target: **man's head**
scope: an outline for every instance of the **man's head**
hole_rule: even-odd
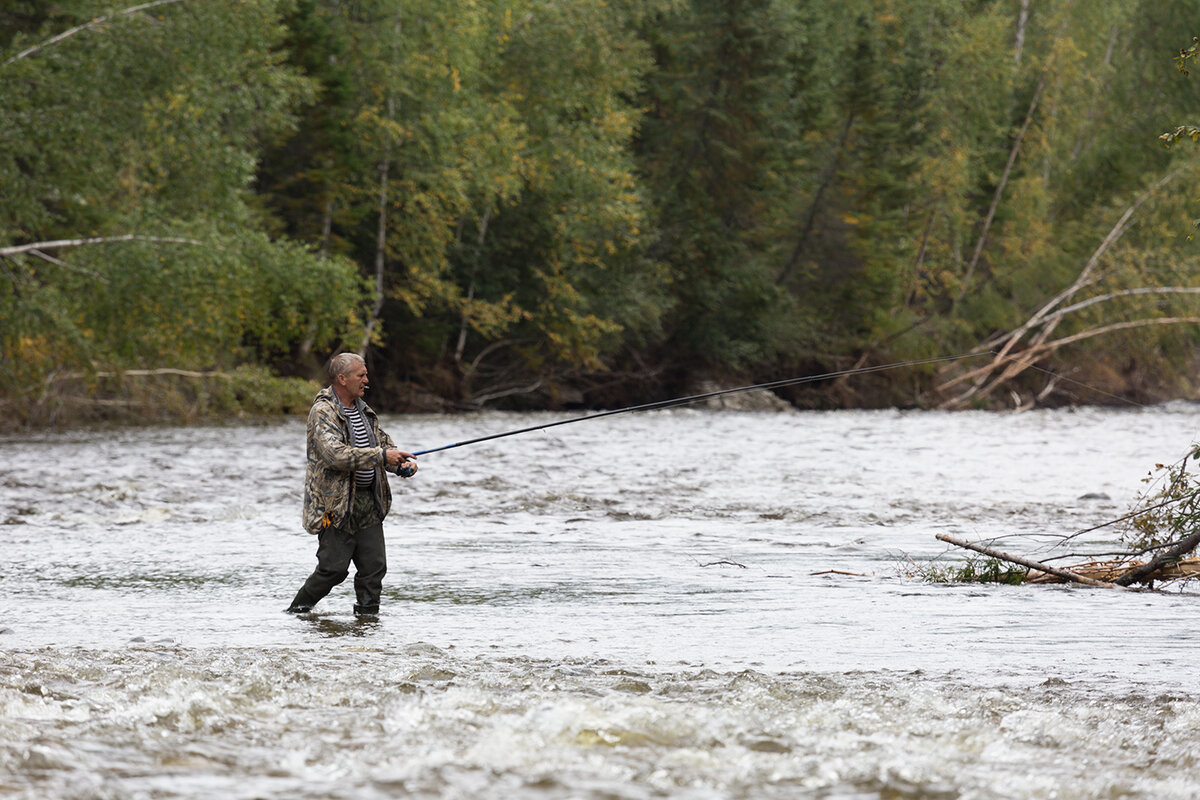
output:
[[[328,366],[328,370],[332,385],[335,392],[344,404],[349,405],[363,396],[368,385],[368,377],[365,362],[361,357],[353,353],[341,353],[331,359]]]

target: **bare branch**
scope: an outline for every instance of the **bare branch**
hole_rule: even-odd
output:
[[[1165,317],[1142,319],[1115,323],[1075,334],[1055,340],[1045,345],[1044,349],[1051,351],[1056,350],[1068,344],[1119,330],[1138,328],[1156,325],[1200,324],[1200,317]],[[1043,356],[1038,355],[1037,360]]]
[[[1076,292],[1094,282],[1093,274],[1104,254],[1121,238],[1128,228],[1133,216],[1147,200],[1175,178],[1180,172],[1174,171],[1167,174],[1140,196],[1126,209],[1113,227],[1093,253],[1072,285],[1058,294],[1036,312],[1022,328],[1018,329],[1017,338],[1043,319],[1055,308],[1064,301],[1073,297]]]
[[[1043,71],[1032,98],[1026,115],[1022,125],[1016,136],[984,220],[970,261],[967,267],[959,297],[960,300],[966,292],[981,256],[1013,168],[1021,149],[1022,144],[1032,122],[1046,83],[1046,73]]]
[[[1064,569],[1058,568],[1042,563],[1004,553],[985,546],[955,538],[945,534],[937,534],[935,538],[953,545],[978,552],[988,556],[1057,576],[1075,582],[1098,587],[1130,590],[1126,586],[1095,580]]]
[[[207,246],[205,242],[188,238],[147,236],[132,234],[118,236],[46,241],[0,248],[0,257],[5,257],[42,250],[121,242],[138,241],[156,243],[163,243],[186,244],[200,246]]]
[[[987,394],[999,384],[1018,374],[1047,352],[1077,339],[1057,340],[1057,344],[1051,347],[1044,343],[1065,314],[1066,310],[1055,311],[1062,303],[1071,299],[1081,289],[1095,282],[1094,274],[1103,256],[1126,232],[1134,215],[1147,200],[1179,174],[1175,171],[1167,174],[1134,201],[1123,213],[1089,258],[1072,284],[1058,293],[1028,318],[1025,323],[1006,333],[989,339],[987,343],[976,348],[976,352],[985,352],[1004,341],[1003,346],[995,355],[991,363],[959,375],[938,385],[937,390],[944,391],[964,382],[973,381],[972,386],[957,396],[941,404],[942,408],[957,407],[978,394]],[[1044,328],[1038,338],[1015,360],[1009,355],[1018,342],[1031,331],[1040,327]],[[993,379],[986,389],[980,388],[1003,366],[1005,371],[1000,377]],[[1115,328],[1103,328],[1090,335],[1097,335]],[[1016,367],[1010,364],[1018,359],[1021,365]],[[1034,353],[1039,353],[1034,359],[1029,358]]]
[[[41,251],[41,250],[30,250],[30,254],[47,262],[71,271],[84,274],[102,283],[107,284],[109,283],[108,279],[93,270],[77,267]]]
[[[985,347],[977,348],[982,352],[1006,340],[1006,344],[996,358],[997,362],[1004,357],[1023,336],[1041,323],[1063,302],[1071,298],[1080,290],[1093,282],[1092,276],[1102,257],[1112,245],[1120,239],[1128,228],[1133,215],[1152,195],[1172,180],[1178,175],[1178,170],[1167,174],[1138,198],[1124,212],[1090,257],[1073,283],[1056,295],[1031,316],[1025,323],[1007,334],[990,339]],[[964,380],[960,377],[944,384],[940,388],[946,388]]]
[[[1002,365],[1006,365],[1001,373],[987,382],[983,380],[960,395],[942,404],[940,408],[953,408],[975,396],[986,397],[999,386],[1029,368],[1048,355],[1069,344],[1120,330],[1133,329],[1157,325],[1200,324],[1200,317],[1164,317],[1134,320],[1106,325],[1047,342],[1040,339],[1018,354],[998,357],[987,367],[972,373],[990,375]]]
[[[113,19],[158,6],[181,2],[185,0],[155,0],[151,2],[145,3],[122,10],[111,15],[98,17],[88,22],[67,30],[39,44],[30,47],[3,62],[0,67],[7,66],[83,31],[97,27]]]
[[[1063,308],[1053,313],[1049,318],[1060,318],[1065,315],[1099,303],[1120,297],[1129,296],[1163,294],[1200,294],[1200,287],[1185,287],[1174,286],[1170,287],[1145,287],[1121,290],[1095,296]]]
[[[491,392],[486,394],[476,395],[470,398],[470,403],[478,405],[483,405],[490,401],[513,395],[522,394],[528,394],[538,390],[542,387],[543,381],[540,379],[529,385],[525,386],[517,386]]]
[[[134,369],[115,371],[99,371],[89,374],[93,377],[101,378],[122,377],[130,376],[139,377],[166,375],[195,378],[214,378],[230,380],[234,377],[231,373],[217,372],[206,372],[180,369],[176,368],[156,368],[154,369]],[[65,380],[70,380],[88,377],[89,373],[77,372],[63,372],[50,375],[44,380],[47,384]]]

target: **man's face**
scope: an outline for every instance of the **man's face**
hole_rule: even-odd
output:
[[[346,392],[351,399],[355,399],[363,397],[368,386],[368,375],[366,365],[360,364],[347,372],[340,376],[341,380]]]

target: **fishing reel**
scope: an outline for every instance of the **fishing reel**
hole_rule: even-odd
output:
[[[415,474],[416,468],[413,462],[406,461],[398,468],[397,473],[404,478],[410,478]]]

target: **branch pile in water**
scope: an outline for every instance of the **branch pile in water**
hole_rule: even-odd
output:
[[[1073,565],[1070,571],[1096,580],[1115,584],[1138,568],[1145,566],[1148,562],[1097,561]],[[1155,580],[1168,581],[1200,578],[1200,558],[1186,558],[1172,564],[1165,565],[1157,569],[1152,577],[1143,580]],[[1064,579],[1047,573],[1031,571],[1026,581],[1032,583],[1062,583]]]
[[[1184,558],[1200,544],[1200,529],[1158,553],[1147,562],[1135,561],[1100,561],[1073,565],[1069,569],[1057,567],[1002,552],[986,546],[958,539],[945,534],[937,534],[936,538],[947,543],[1028,568],[1027,583],[1059,583],[1072,582],[1099,587],[1126,590],[1134,583],[1151,584],[1155,580],[1170,581],[1200,577],[1200,557]]]

